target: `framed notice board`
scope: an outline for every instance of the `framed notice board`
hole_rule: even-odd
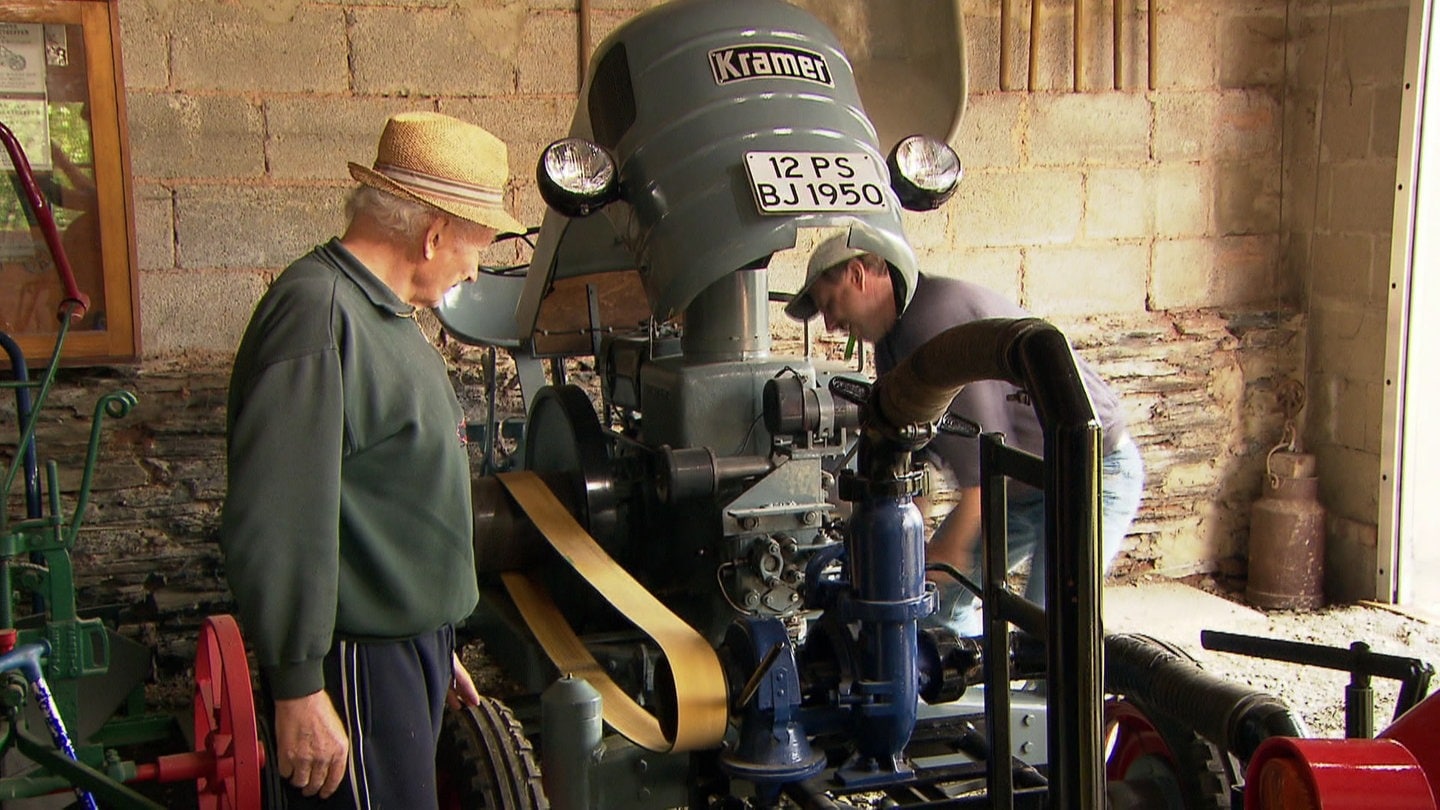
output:
[[[23,148],[42,194],[48,200],[79,289],[91,300],[82,318],[73,320],[62,358],[66,364],[126,362],[139,358],[138,296],[129,156],[116,0],[0,0],[0,121],[11,130]],[[0,151],[0,321],[0,330],[18,344],[31,365],[49,359],[59,328],[58,315],[65,291],[37,220],[25,204],[23,187],[8,155]],[[0,367],[9,366],[8,356],[0,351]]]

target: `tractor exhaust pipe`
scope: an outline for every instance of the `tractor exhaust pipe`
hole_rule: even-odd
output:
[[[1226,681],[1203,670],[1189,657],[1153,639],[1140,635],[1108,635],[1105,640],[1105,678],[1107,691],[1132,696],[1148,710],[1165,716],[1195,731],[1210,742],[1231,752],[1243,760],[1248,760],[1262,741],[1272,736],[1305,737],[1309,735],[1303,722],[1279,698]]]

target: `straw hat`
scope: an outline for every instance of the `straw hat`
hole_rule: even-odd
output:
[[[409,112],[390,116],[381,135],[373,169],[352,162],[348,164],[351,176],[361,183],[418,202],[430,205],[454,216],[505,232],[524,232],[525,228],[505,210],[503,202],[508,175],[507,146],[485,129],[442,114],[430,112]]]

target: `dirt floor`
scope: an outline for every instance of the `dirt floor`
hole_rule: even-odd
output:
[[[1313,737],[1344,737],[1345,724],[1345,689],[1352,676],[1344,672],[1203,649],[1200,637],[1201,630],[1215,630],[1264,638],[1299,642],[1348,650],[1353,642],[1367,643],[1373,653],[1416,659],[1440,667],[1440,615],[1370,603],[1329,606],[1312,612],[1262,611],[1244,604],[1243,593],[1225,580],[1202,575],[1185,580],[1153,578],[1126,584],[1109,584],[1104,593],[1104,620],[1107,633],[1138,632],[1175,644],[1196,658],[1205,669],[1234,682],[1247,684],[1282,699],[1306,722]],[[1392,721],[1399,682],[1374,678],[1374,722],[1377,733]]]

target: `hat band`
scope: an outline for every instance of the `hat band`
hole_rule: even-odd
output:
[[[374,170],[394,181],[411,189],[458,203],[503,209],[503,191],[495,188],[465,183],[388,164],[375,163]]]

